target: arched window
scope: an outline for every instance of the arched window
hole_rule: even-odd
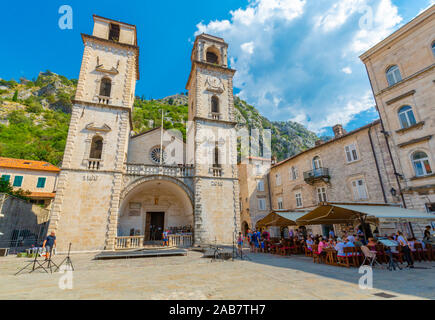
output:
[[[418,151],[413,154],[412,159],[413,165],[415,172],[416,176],[423,176],[427,175],[432,174],[432,170],[429,161],[429,159],[426,153],[421,151]]]
[[[435,57],[435,40],[432,44],[432,52],[434,55]]]
[[[219,98],[217,96],[213,96],[211,99],[211,112],[214,113],[219,113]]]
[[[209,63],[218,64],[218,57],[216,53],[215,55],[215,53],[211,51],[207,51],[206,56],[206,61]]]
[[[412,109],[410,106],[405,106],[401,108],[400,108],[398,112],[398,114],[400,122],[402,128],[407,128],[416,124],[416,120]]]
[[[397,83],[402,80],[402,77],[398,66],[396,64],[388,69],[386,73],[388,82],[390,86],[391,86]]]
[[[99,136],[95,136],[92,140],[90,155],[90,159],[96,159],[100,160],[102,157],[103,139],[103,138]]]
[[[107,78],[103,78],[101,81],[100,90],[100,96],[109,97],[110,97],[111,92],[111,88],[112,84],[110,79]]]
[[[321,160],[319,156],[317,156],[313,158],[313,168],[314,170],[322,168],[322,164]]]
[[[219,149],[218,142],[215,142],[214,152],[213,159],[213,167],[218,168],[220,167],[220,162]]]

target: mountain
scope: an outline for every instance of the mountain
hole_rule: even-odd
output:
[[[74,96],[78,80],[72,79],[48,71],[39,73],[37,78],[32,80],[20,79],[20,83],[13,80],[8,81],[0,79],[0,156],[48,161],[56,165],[61,162],[66,141],[72,105],[71,100]],[[319,138],[300,124],[289,121],[270,121],[259,113],[257,109],[235,96],[236,119],[238,123],[237,128],[256,129],[261,133],[266,129],[271,129],[272,153],[279,161],[312,147]],[[174,128],[180,130],[185,137],[188,117],[188,97],[186,92],[161,99],[146,99],[142,97],[136,97],[132,116],[134,133],[139,133],[160,126],[161,120],[161,109],[165,114],[164,128],[169,129]]]

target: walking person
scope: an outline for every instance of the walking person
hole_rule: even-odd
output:
[[[55,246],[56,248],[56,238],[55,233],[53,230],[50,235],[44,240],[42,247],[46,249],[46,256],[45,260],[49,260],[51,257],[52,251]]]
[[[405,261],[407,261],[407,267],[412,268],[414,268],[414,262],[411,255],[411,250],[408,241],[403,237],[403,233],[399,231],[397,233],[397,242],[402,246],[402,250],[404,255]]]
[[[241,232],[239,232],[239,235],[237,239],[237,243],[240,256],[242,253],[244,241],[244,239]]]
[[[163,239],[163,246],[165,246],[169,247],[169,231],[167,230],[165,230],[162,235]]]

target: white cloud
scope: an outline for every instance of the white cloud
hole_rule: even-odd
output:
[[[352,74],[352,69],[350,67],[346,67],[342,69],[342,73],[343,72],[346,74]]]
[[[245,52],[249,54],[253,54],[254,50],[254,44],[251,40],[251,42],[244,43],[241,45],[241,49]]]
[[[235,87],[239,89],[241,98],[256,106],[261,112],[272,120],[297,120],[316,132],[321,132],[325,127],[335,125],[338,121],[345,125],[351,121],[357,114],[372,109],[374,104],[364,66],[357,56],[393,32],[403,22],[391,0],[329,0],[317,1],[295,0],[251,0],[247,7],[230,12],[231,19],[198,24],[196,34],[204,32],[223,37],[229,44],[229,52],[231,67],[237,70],[234,82]]]

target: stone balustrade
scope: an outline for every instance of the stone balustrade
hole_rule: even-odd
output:
[[[126,164],[126,168],[127,174],[143,176],[156,175],[163,175],[180,178],[193,177],[194,173],[194,167],[190,165],[168,166],[163,166],[143,164]]]
[[[115,240],[115,249],[118,250],[125,249],[129,249],[142,248],[144,245],[144,236],[128,236],[124,237],[116,237]]]

